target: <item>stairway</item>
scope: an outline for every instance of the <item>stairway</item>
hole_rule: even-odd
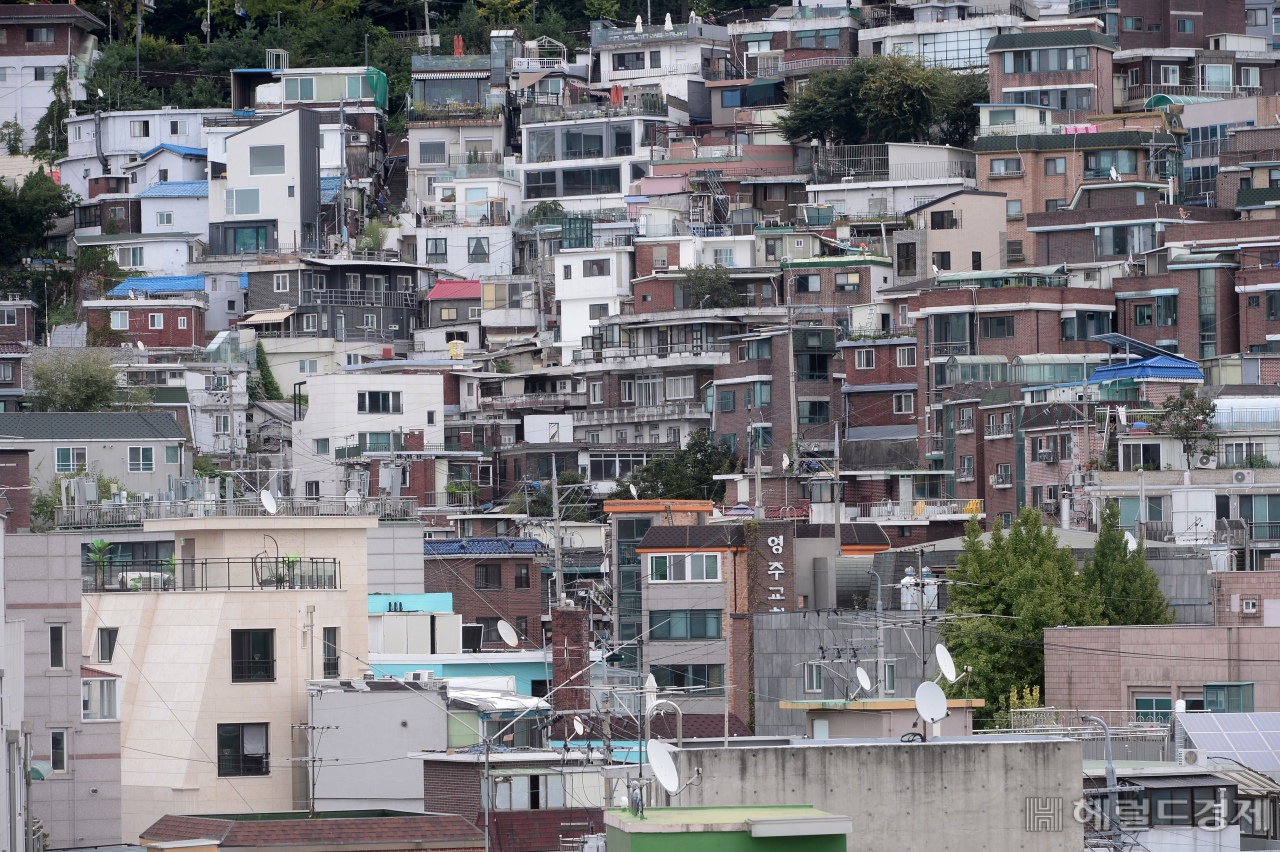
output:
[[[385,198],[386,210],[391,213],[401,210],[406,200],[408,187],[407,172],[407,157],[398,157],[388,162],[388,173],[384,182],[383,193]]]

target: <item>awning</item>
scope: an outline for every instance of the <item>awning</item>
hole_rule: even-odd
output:
[[[289,310],[259,311],[240,321],[238,325],[260,325],[280,323],[290,317],[296,312],[293,308]]]
[[[816,37],[818,31],[815,30],[811,31],[798,31],[793,34],[797,39]]]
[[[818,32],[818,36],[839,36],[839,29],[826,29]]]
[[[1144,105],[1144,109],[1149,110],[1172,104],[1185,105],[1196,104],[1223,100],[1223,98],[1157,94],[1149,98]]]
[[[518,89],[526,88],[535,84],[550,73],[550,69],[540,71],[521,71],[519,75]]]
[[[750,33],[742,36],[741,41],[745,43],[764,42],[770,42],[772,38],[772,33]]]
[[[1221,777],[1206,773],[1201,775],[1138,776],[1128,776],[1121,779],[1128,783],[1148,789],[1163,789],[1193,787],[1205,787],[1228,786],[1215,779]]]

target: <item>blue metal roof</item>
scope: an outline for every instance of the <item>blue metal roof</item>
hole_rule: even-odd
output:
[[[424,539],[424,554],[430,556],[502,555],[507,554],[520,554],[539,555],[548,553],[545,544],[533,538],[486,537],[472,538]]]
[[[198,275],[190,276],[174,276],[140,277],[129,278],[111,290],[107,295],[118,297],[127,297],[131,292],[146,293],[203,292],[205,288],[204,276]]]
[[[1125,364],[1117,364],[1098,367],[1093,373],[1089,381],[1094,384],[1123,379],[1137,379],[1204,380],[1204,374],[1197,365],[1179,357],[1161,355]]]
[[[240,289],[246,291],[248,290],[248,273],[243,272],[239,274],[240,285]]]
[[[166,150],[184,156],[189,156],[207,158],[207,149],[196,148],[192,147],[174,145],[170,143],[162,143],[140,155],[140,159],[144,160],[161,150]]]
[[[338,176],[332,177],[321,177],[320,184],[320,203],[325,204],[332,202],[337,194],[341,185],[342,177]]]
[[[159,198],[164,197],[187,198],[208,198],[208,181],[173,181],[154,184],[135,196],[141,198]]]

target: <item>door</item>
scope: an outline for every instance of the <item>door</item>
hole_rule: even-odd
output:
[[[340,341],[345,340],[345,315],[341,313],[335,314],[335,340]]]
[[[1251,385],[1255,385],[1260,384],[1260,359],[1256,358],[1244,358],[1242,361],[1242,384]]]

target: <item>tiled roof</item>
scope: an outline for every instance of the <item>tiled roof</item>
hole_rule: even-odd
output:
[[[1146,131],[1127,130],[1087,134],[1068,135],[1062,134],[1045,134],[977,137],[974,141],[975,153],[1038,150],[1044,151],[1067,150],[1091,150],[1117,148],[1139,148],[1152,143],[1168,145],[1175,143],[1174,137],[1167,133],[1151,133]]]
[[[1068,31],[1008,33],[997,35],[990,40],[986,48],[987,52],[1007,50],[1048,48],[1076,46],[1094,46],[1114,53],[1118,48],[1106,34],[1087,30],[1070,30]]]
[[[19,343],[8,342],[0,342],[0,356],[11,356],[28,354],[26,347]]]
[[[105,28],[107,25],[92,14],[73,4],[2,4],[0,8],[0,20],[8,18],[80,18],[87,19],[79,23],[90,28]]]
[[[0,435],[31,440],[83,439],[96,440],[183,440],[186,436],[172,414],[163,412],[117,413],[82,413],[60,412],[43,413],[24,412],[20,413],[0,413]]]
[[[475,537],[469,538],[424,539],[424,554],[430,556],[525,554],[544,554],[548,552],[546,546],[540,541],[530,538],[502,537]]]
[[[207,149],[196,148],[192,147],[175,145],[170,143],[161,143],[141,155],[139,159],[144,160],[158,152],[164,150],[184,156],[207,158]]]
[[[432,300],[449,299],[468,299],[481,300],[481,285],[479,280],[439,280],[425,298]]]
[[[155,184],[138,193],[136,197],[145,198],[179,197],[188,198],[208,198],[208,181],[168,181]]]
[[[130,277],[110,291],[108,296],[127,297],[132,291],[140,294],[186,292],[204,292],[205,288],[204,276],[196,275],[186,276]]]
[[[691,550],[710,547],[728,547],[741,546],[744,540],[741,526],[655,526],[649,528],[638,547],[649,549]]]
[[[297,818],[293,815],[251,814],[245,819],[221,819],[166,815],[140,834],[143,839],[161,842],[206,839],[218,840],[221,848],[238,847],[323,845],[328,846],[343,845],[389,849],[416,848],[430,849],[443,843],[461,843],[468,847],[483,843],[484,833],[460,816],[444,814],[428,815],[395,815],[391,812],[385,815],[348,817],[320,815],[315,819]]]
[[[81,665],[80,670],[80,676],[83,678],[119,678],[121,675]]]

